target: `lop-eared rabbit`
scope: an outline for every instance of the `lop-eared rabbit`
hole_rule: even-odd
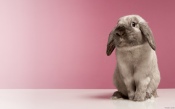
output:
[[[118,91],[114,92],[112,98],[124,98],[136,101],[143,101],[152,97],[152,96],[157,97],[157,90],[160,80],[160,74],[158,66],[156,52],[155,53],[156,48],[154,38],[152,32],[147,23],[143,18],[138,15],[130,15],[122,17],[118,20],[117,26],[110,32],[107,45],[107,49],[106,52],[108,56],[116,49],[117,65],[114,74],[113,78],[114,84],[118,90]]]

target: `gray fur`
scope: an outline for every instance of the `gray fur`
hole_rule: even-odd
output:
[[[121,97],[125,98],[127,97],[131,100],[139,101],[143,101],[151,97],[152,96],[157,96],[157,94],[156,90],[159,84],[160,80],[160,74],[157,62],[157,58],[155,50],[155,45],[153,36],[151,30],[148,26],[144,19],[137,15],[128,15],[130,16],[125,16],[120,18],[116,27],[111,32],[108,39],[107,50],[106,52],[108,56],[112,53],[112,51],[116,48],[117,65],[114,74],[113,78],[114,84],[117,88],[118,90],[119,91],[114,93],[113,97]],[[135,24],[137,25],[132,25],[133,22],[137,23]]]

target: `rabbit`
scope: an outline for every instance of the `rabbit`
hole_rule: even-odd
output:
[[[122,98],[131,100],[136,101],[144,101],[152,97],[152,96],[157,97],[157,89],[160,82],[160,72],[158,66],[156,52],[155,53],[156,47],[154,39],[152,32],[147,23],[141,16],[137,15],[129,15],[119,18],[117,25],[110,33],[108,39],[106,53],[109,57],[114,50],[115,48],[117,60],[117,65],[113,76],[113,80],[114,84],[118,90],[112,95],[112,98]]]

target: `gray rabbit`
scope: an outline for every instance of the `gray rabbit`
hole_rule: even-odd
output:
[[[130,15],[122,17],[118,20],[117,26],[110,32],[107,45],[107,49],[106,52],[108,56],[112,53],[114,49],[116,49],[117,65],[114,74],[113,78],[114,84],[118,90],[118,91],[114,92],[113,96],[111,97],[116,98],[127,98],[131,100],[138,101],[143,101],[152,97],[152,96],[157,97],[157,93],[156,89],[157,89],[160,82],[160,74],[158,66],[156,53],[155,50],[156,48],[152,32],[148,25],[144,19],[138,15]]]

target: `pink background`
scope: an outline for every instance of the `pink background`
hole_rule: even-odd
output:
[[[154,34],[157,46],[157,53],[162,80],[158,88],[175,88],[175,61],[175,0],[161,0],[157,1],[149,0],[135,0],[131,1],[125,0],[52,0],[1,0],[0,3],[0,76],[0,88],[114,88],[112,81],[112,78],[116,62],[114,53],[109,57],[106,56],[106,45],[109,32],[110,32],[115,25],[119,17],[130,14],[138,14],[147,20]]]

